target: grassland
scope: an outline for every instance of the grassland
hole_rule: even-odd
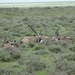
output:
[[[75,6],[75,2],[30,2],[32,3],[28,2],[29,3],[26,2],[24,3],[0,3],[0,7],[7,7],[5,8],[14,7],[18,7],[23,8],[36,7],[48,7],[61,6]]]
[[[57,7],[46,7],[42,8],[40,7],[36,7],[32,8],[29,5],[27,6],[31,8],[18,8],[19,7],[14,8],[10,8],[11,5],[8,5],[9,8],[4,8],[7,6],[3,6],[4,7],[0,8],[0,75],[75,75],[75,6]],[[36,43],[30,42],[32,43],[21,44],[19,43],[22,38],[26,36],[30,36],[34,35],[34,32],[28,27],[26,23],[27,23],[34,28],[35,31],[39,34],[40,32],[45,35],[51,38],[51,37],[55,35],[54,30],[59,28],[59,34],[62,36],[67,36],[72,38],[72,42],[60,41],[50,41],[50,39],[48,39],[44,40],[44,42],[40,44],[41,43]],[[16,40],[16,44],[18,44],[14,47],[3,48],[2,45],[2,44],[7,41],[10,40]],[[1,39],[5,39],[5,41],[3,42],[2,43]],[[2,6],[1,4],[0,5]]]

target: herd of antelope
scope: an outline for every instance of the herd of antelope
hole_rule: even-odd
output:
[[[72,40],[72,38],[70,37],[60,36],[58,30],[55,31],[55,36],[52,36],[51,38],[42,34],[38,35],[30,36],[26,36],[22,39],[20,40],[20,44],[25,43],[32,42],[36,43],[37,42],[41,43],[46,39],[55,40],[53,41],[58,41],[63,40],[61,41],[71,42]],[[15,44],[16,40],[12,41],[6,41],[6,43],[2,44],[2,47],[6,48],[9,47],[14,47],[14,42]],[[2,39],[2,41],[3,41],[3,40]]]
[[[33,36],[26,36],[22,39],[20,40],[20,44],[25,43],[34,42],[34,43],[38,42],[41,43],[46,39],[57,41],[63,40],[61,41],[71,42],[72,40],[72,38],[70,37],[60,36],[58,30],[58,29],[53,32],[55,32],[55,36],[52,36],[51,38],[42,34],[38,35],[34,29],[29,25],[27,24],[29,28],[30,26],[31,30],[36,34]],[[3,45],[1,46],[5,48],[10,47],[14,47],[14,46],[16,42],[16,40],[12,41],[7,41],[5,42],[4,40],[0,40],[1,41],[6,43],[1,44]]]

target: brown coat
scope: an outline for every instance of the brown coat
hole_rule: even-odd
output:
[[[53,40],[57,41],[60,40],[68,42],[71,42],[72,40],[72,38],[71,37],[59,36],[54,36],[50,39]]]
[[[32,37],[28,36],[25,36],[20,42],[20,43],[24,43],[33,42],[40,42],[40,43],[44,40],[42,39],[47,39],[49,37],[42,35],[38,35],[40,36],[30,36]]]

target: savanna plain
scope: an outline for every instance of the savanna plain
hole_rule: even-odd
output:
[[[67,4],[67,6],[46,6],[45,2],[44,4],[45,4],[42,8],[41,6],[37,7],[26,7],[26,8],[22,6],[22,7],[14,7],[7,6],[9,7],[3,7],[3,4],[1,8],[0,6],[0,75],[75,75],[75,6],[73,5],[71,5],[71,6]],[[42,34],[45,36],[49,37],[47,38],[43,38],[42,37],[43,41],[42,43],[36,42],[32,42],[21,43],[21,41],[24,37],[29,36],[27,37],[31,37],[36,34],[34,33],[40,34],[38,35]],[[61,37],[59,41],[55,35],[55,30],[58,30],[60,36],[65,37],[64,39],[61,39]],[[12,46],[8,43],[6,42],[15,40],[14,45],[15,46]],[[35,31],[35,32],[30,28],[29,26],[31,26]],[[52,40],[52,37],[54,37],[56,38]],[[69,42],[69,37],[72,40],[70,41]],[[68,38],[67,42],[66,39],[66,38]],[[58,4],[60,4],[59,2]],[[70,2],[69,3],[70,5]],[[1,3],[0,5],[1,6]]]

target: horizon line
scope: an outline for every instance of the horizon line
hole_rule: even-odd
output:
[[[30,1],[26,2],[28,1],[24,2],[25,1],[21,2],[16,2],[18,1],[14,2],[0,2],[1,3],[37,3],[35,2],[39,3],[50,2],[75,2],[75,1],[31,1],[33,2]]]

